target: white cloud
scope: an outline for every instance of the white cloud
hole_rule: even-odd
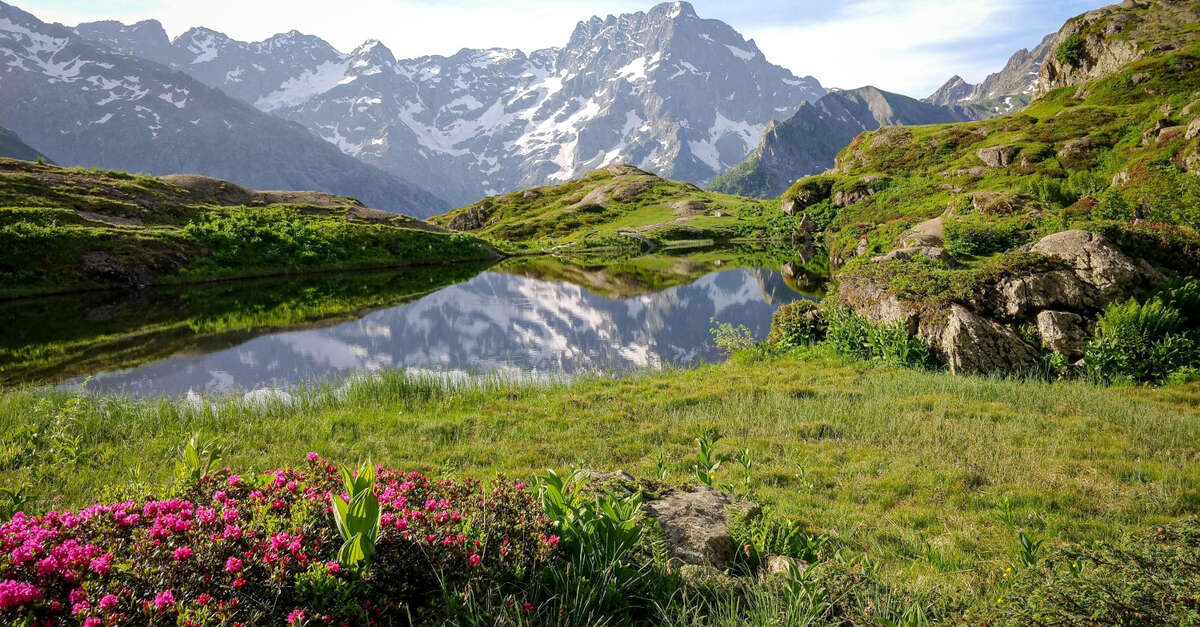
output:
[[[769,60],[799,72],[815,76],[826,86],[854,88],[868,84],[918,97],[926,96],[955,72],[969,81],[977,81],[1003,66],[989,55],[972,55],[972,44],[984,34],[993,37],[1008,33],[1019,4],[1007,2],[958,2],[949,7],[944,0],[918,0],[903,2],[888,0],[855,0],[844,2],[832,17],[820,23],[764,25],[744,28],[744,35],[754,38]],[[1037,44],[1033,42],[1011,42],[1009,54],[1020,47]]]

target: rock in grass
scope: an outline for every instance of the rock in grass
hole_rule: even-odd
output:
[[[713,567],[722,570],[733,561],[737,547],[726,525],[727,509],[734,507],[744,508],[750,516],[757,514],[759,506],[738,502],[730,495],[710,487],[701,485],[686,491],[680,490],[671,491],[659,499],[648,501],[645,506],[647,514],[659,522],[673,558],[684,564]]]
[[[979,149],[976,154],[986,165],[993,168],[1006,166],[1011,164],[1019,151],[1019,148],[1015,146],[1001,145]]]
[[[945,357],[952,373],[959,374],[976,374],[1002,372],[1018,373],[1030,371],[1037,363],[1039,356],[1038,351],[1010,329],[992,320],[973,313],[961,305],[952,305],[945,326],[934,344]]]
[[[800,559],[779,555],[772,554],[765,557],[762,562],[759,575],[761,580],[765,581],[773,577],[780,576],[786,577],[790,576],[793,570],[798,574],[803,573],[809,566],[808,562]]]
[[[1046,310],[1039,313],[1037,317],[1037,327],[1039,334],[1046,346],[1070,358],[1075,359],[1083,356],[1084,351],[1091,337],[1087,322],[1082,316],[1070,312]]]

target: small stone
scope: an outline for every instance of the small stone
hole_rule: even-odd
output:
[[[984,163],[990,167],[1003,167],[1011,164],[1020,150],[1014,146],[993,146],[978,150],[976,154]]]
[[[1082,357],[1091,336],[1084,318],[1076,313],[1046,310],[1039,313],[1037,317],[1037,329],[1045,345],[1051,349],[1062,354],[1072,360]]]
[[[779,576],[788,577],[794,572],[800,574],[806,571],[809,566],[808,562],[795,558],[779,555],[772,554],[765,557],[762,562],[760,572],[760,580],[765,581],[773,577]]]

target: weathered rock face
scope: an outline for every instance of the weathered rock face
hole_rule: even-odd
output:
[[[1150,48],[1140,49],[1136,42],[1151,37],[1162,46],[1179,49],[1195,38],[1188,27],[1200,20],[1200,9],[1195,3],[1176,0],[1129,0],[1123,3],[1090,11],[1067,22],[1056,36],[1041,67],[1034,98],[1039,98],[1053,89],[1075,85],[1116,72],[1123,66],[1151,52]],[[1079,37],[1083,43],[1078,60],[1062,59],[1057,54],[1063,44],[1074,37]]]
[[[1001,167],[1010,165],[1015,157],[1019,153],[1019,148],[1012,146],[991,146],[977,151],[976,154],[984,163],[990,167]]]
[[[1096,307],[1100,300],[1096,289],[1080,280],[1071,270],[1053,270],[1048,272],[1005,278],[997,284],[998,309],[1010,317],[1023,318],[1034,312],[1049,308],[1066,308],[1074,310],[1088,310]]]
[[[865,176],[858,180],[856,184],[843,189],[835,190],[832,195],[832,202],[837,206],[843,208],[855,203],[860,202],[874,195],[882,188],[883,184],[881,177],[877,176]]]
[[[1032,251],[1062,260],[1072,267],[1078,279],[1096,289],[1098,296],[1098,306],[1129,296],[1152,284],[1164,280],[1162,274],[1144,262],[1136,261],[1125,254],[1102,235],[1078,229],[1053,234],[1044,238],[1032,247]]]
[[[938,333],[937,325],[923,326],[921,336],[943,355],[952,373],[959,374],[974,374],[1000,372],[1020,372],[1029,370],[1037,364],[1039,353],[1012,330],[994,321],[974,313],[960,305],[952,305],[944,327]]]
[[[491,216],[490,206],[485,204],[478,206],[472,207],[456,215],[447,225],[451,230],[460,231],[469,231],[479,229],[486,225]]]
[[[1072,359],[1082,357],[1092,334],[1087,321],[1083,316],[1070,312],[1045,310],[1039,313],[1037,317],[1037,329],[1045,345],[1050,348]]]
[[[832,184],[832,179],[816,178],[801,182],[790,195],[785,195],[783,199],[782,210],[786,215],[794,215],[801,210],[829,198]]]
[[[719,569],[729,564],[734,556],[736,546],[727,529],[726,518],[727,510],[732,507],[750,508],[749,514],[754,515],[756,506],[736,502],[730,495],[707,486],[698,486],[688,491],[675,490],[660,499],[649,501],[645,504],[647,514],[657,520],[661,526],[673,557],[686,564],[714,566]]]

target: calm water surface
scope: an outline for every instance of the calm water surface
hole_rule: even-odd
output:
[[[613,294],[610,290],[504,272],[483,271],[466,280],[447,281],[393,304],[315,323],[323,326],[278,332],[260,331],[254,323],[219,335],[217,340],[175,342],[176,328],[201,329],[250,315],[279,315],[269,303],[245,304],[251,295],[234,292],[227,299],[244,304],[242,311],[209,313],[201,320],[186,311],[206,299],[191,295],[192,303],[107,304],[75,315],[85,317],[124,306],[125,312],[153,309],[179,312],[166,317],[135,326],[108,333],[73,330],[71,337],[58,338],[53,330],[36,335],[40,344],[8,349],[7,383],[37,365],[43,381],[75,386],[85,381],[92,392],[122,392],[141,396],[244,393],[388,369],[456,375],[494,373],[515,378],[559,378],[594,372],[616,372],[692,365],[722,358],[711,339],[712,320],[747,326],[757,339],[766,336],[775,309],[801,297],[775,270],[751,268],[715,269],[662,289],[639,289],[632,295]],[[37,312],[18,314],[7,312],[14,324],[34,325]],[[293,293],[300,289],[287,286],[280,293]],[[314,295],[325,293],[309,286]],[[125,358],[130,352],[143,357]]]

